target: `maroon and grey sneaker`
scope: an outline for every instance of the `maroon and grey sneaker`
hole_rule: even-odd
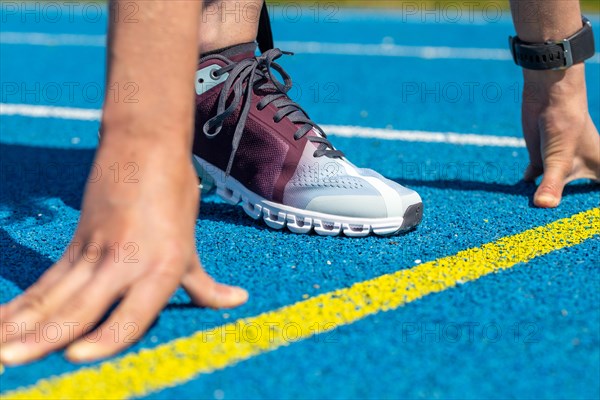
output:
[[[286,53],[276,49],[270,50],[259,56],[255,56],[256,43],[248,43],[231,47],[202,57],[196,76],[197,109],[194,149],[194,162],[203,181],[213,181],[219,195],[231,204],[241,204],[248,215],[255,219],[262,218],[268,226],[277,229],[287,228],[294,233],[308,233],[312,230],[321,235],[365,236],[372,232],[378,235],[390,235],[413,228],[422,220],[422,200],[417,193],[383,177],[374,171],[357,168],[344,157],[343,153],[333,147],[320,127],[311,120],[301,107],[286,96],[292,85],[289,75],[274,61]],[[280,74],[284,82],[279,81],[273,74],[273,70]]]

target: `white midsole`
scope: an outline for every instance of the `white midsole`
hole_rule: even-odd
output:
[[[263,217],[269,226],[281,230],[286,224],[291,231],[301,230],[307,220],[319,234],[325,234],[329,231],[333,235],[343,230],[347,236],[361,236],[366,231],[367,235],[371,229],[374,233],[384,235],[396,232],[401,228],[404,218],[400,217],[390,218],[356,218],[323,213],[301,209],[269,201],[254,193],[234,178],[230,176],[226,176],[225,172],[197,156],[194,156],[195,161],[205,174],[211,178],[217,187],[217,194],[230,204],[237,204],[241,201],[247,213],[252,217],[256,219]]]

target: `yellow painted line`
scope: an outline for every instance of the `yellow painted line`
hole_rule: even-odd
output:
[[[184,383],[202,374],[225,368],[241,361],[309,337],[359,320],[375,313],[394,309],[423,297],[516,265],[563,248],[579,244],[600,233],[600,208],[595,208],[509,237],[405,270],[357,283],[350,287],[323,294],[283,308],[168,342],[153,349],[147,349],[105,362],[95,367],[85,368],[56,377],[41,380],[32,386],[3,394],[2,399],[117,399],[141,396]]]

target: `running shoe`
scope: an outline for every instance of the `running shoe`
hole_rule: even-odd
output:
[[[305,234],[313,231],[320,235],[335,236],[341,234],[351,237],[367,236],[371,233],[383,236],[392,235],[414,228],[422,219],[423,208],[420,196],[416,192],[385,178],[373,170],[357,168],[341,152],[333,146],[322,129],[312,121],[304,110],[287,95],[292,86],[291,78],[275,60],[288,53],[275,48],[257,56],[255,43],[246,43],[204,55],[201,59],[196,74],[196,120],[193,152],[195,165],[204,186],[214,185],[218,195],[230,204],[240,204],[250,217],[263,220],[270,228],[279,229],[288,228],[291,232]]]

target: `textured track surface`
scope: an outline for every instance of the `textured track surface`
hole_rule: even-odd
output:
[[[449,286],[386,312],[385,308],[331,331],[322,324],[314,328],[323,334],[267,352],[260,351],[241,363],[181,381],[172,388],[157,387],[147,398],[508,398],[598,398],[600,394],[600,277],[597,264],[600,242],[598,235],[572,246],[552,235],[543,237],[534,248],[560,248],[524,263],[519,261],[510,268]],[[125,355],[170,343],[175,339],[289,306],[354,284],[415,267],[598,207],[598,186],[582,182],[569,186],[563,203],[558,210],[539,210],[530,206],[534,187],[518,181],[528,158],[523,147],[460,145],[332,136],[332,140],[356,165],[369,167],[420,192],[426,209],[420,228],[399,237],[333,238],[273,231],[249,218],[240,207],[229,206],[214,195],[203,199],[197,226],[198,247],[206,269],[218,279],[246,287],[252,296],[247,306],[225,312],[192,308],[183,292],[177,292],[148,334]],[[300,53],[281,61],[300,87],[294,97],[322,124],[520,137],[518,100],[522,75],[508,60],[474,60]],[[82,189],[97,143],[97,121],[2,115],[0,129],[1,188],[0,195],[1,245],[0,301],[4,303],[20,293],[60,256],[76,226]],[[470,47],[503,49],[512,30],[507,14],[499,20],[476,18],[472,24],[465,15],[460,21],[423,24],[419,18],[382,13],[334,11],[322,10],[317,23],[313,10],[306,10],[298,21],[285,17],[281,10],[274,15],[274,28],[281,41],[403,45],[407,36],[413,45],[463,47],[468,36]],[[103,46],[8,44],[0,33],[2,103],[37,104],[98,110],[102,101],[92,89],[103,86]],[[0,376],[1,393],[32,385],[45,378],[81,370],[57,353],[29,366],[6,369]],[[1,32],[42,32],[51,34],[102,35],[105,30],[105,14],[97,23],[80,16],[52,23],[8,16]],[[594,122],[600,124],[600,66],[597,60],[587,66],[589,100]],[[129,384],[162,380],[141,369]],[[171,375],[185,377],[187,364],[172,361]],[[512,241],[501,249],[510,255],[524,251]],[[208,353],[201,357],[221,362],[224,353]],[[65,83],[80,83],[70,96]],[[54,83],[63,89],[58,98],[52,90]],[[23,93],[21,85],[34,90],[40,95]],[[119,374],[118,368],[103,375]]]

